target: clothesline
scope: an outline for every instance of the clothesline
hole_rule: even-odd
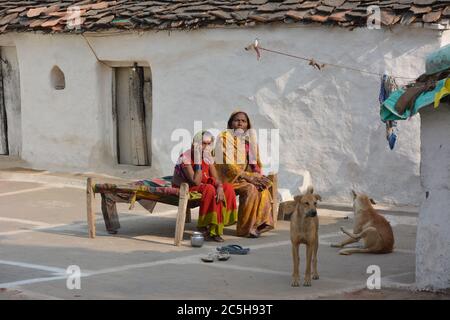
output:
[[[258,61],[260,59],[261,55],[260,51],[265,51],[285,56],[302,60],[308,61],[311,66],[316,68],[321,71],[325,66],[332,66],[338,68],[350,70],[363,73],[380,76],[381,78],[384,74],[356,68],[347,66],[330,63],[320,63],[312,58],[308,58],[287,53],[279,51],[266,48],[260,46],[257,38],[254,42],[244,49],[248,51],[253,49],[256,52]],[[391,77],[399,79],[414,80],[417,78],[406,77],[400,76],[395,76],[391,75]]]

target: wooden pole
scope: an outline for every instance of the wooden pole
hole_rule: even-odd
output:
[[[131,124],[131,133],[132,153],[133,165],[148,165],[148,161],[147,138],[145,124],[145,115],[143,95],[144,79],[143,68],[136,65],[130,69],[129,86],[130,86],[129,97],[130,105],[129,105]]]
[[[3,77],[3,73],[4,63],[6,62],[0,61],[0,155],[9,155],[8,138],[7,126],[7,122],[6,107],[4,101],[4,94]],[[1,57],[1,50],[0,52],[0,59]]]
[[[93,210],[94,198],[94,194],[92,186],[93,186],[93,182],[92,178],[87,178],[86,196],[87,206],[87,218],[88,228],[89,238],[95,238],[96,234],[95,217]]]
[[[271,177],[273,183],[272,188],[272,210],[274,225],[275,228],[277,223],[278,217],[278,205],[279,207],[278,200],[278,175],[276,174],[271,175]]]
[[[174,241],[175,246],[179,245],[183,238],[184,230],[185,225],[186,213],[189,197],[189,185],[186,183],[182,183],[180,187],[179,199],[178,214],[177,213],[176,227]]]

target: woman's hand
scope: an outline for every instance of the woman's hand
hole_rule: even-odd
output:
[[[225,201],[225,197],[223,189],[223,187],[220,183],[220,186],[219,184],[216,191],[217,195],[217,202],[220,202]]]
[[[241,176],[243,179],[249,183],[256,185],[257,184],[256,177],[255,177],[251,175],[246,174],[242,174]]]
[[[214,163],[214,158],[212,154],[212,149],[209,147],[208,147],[203,150],[203,159],[206,163],[211,165],[212,164]]]
[[[267,176],[261,175],[260,174],[259,180],[260,178],[260,182],[264,187],[265,189],[269,188],[271,186],[272,182]]]
[[[261,191],[268,188],[269,187],[271,183],[270,179],[262,175],[258,174],[254,174],[252,175],[245,175],[244,178],[246,181],[256,186],[259,191]]]
[[[194,164],[201,164],[202,162],[202,146],[196,143],[194,143],[193,148],[194,146],[193,150],[194,160],[193,158]]]

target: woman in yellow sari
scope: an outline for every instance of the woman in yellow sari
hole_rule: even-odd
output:
[[[231,114],[227,125],[228,129],[222,132],[218,138],[215,155],[216,159],[216,167],[222,181],[231,183],[239,197],[239,201],[237,231],[237,236],[256,238],[263,232],[273,229],[272,200],[271,194],[268,189],[271,185],[271,181],[266,177],[261,174],[261,165],[255,136],[252,131],[249,116],[244,112],[238,111]]]

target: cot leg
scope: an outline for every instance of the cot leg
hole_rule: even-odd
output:
[[[186,217],[186,213],[189,197],[189,187],[187,183],[182,183],[180,187],[179,201],[177,218],[176,223],[175,237],[174,242],[175,246],[179,245],[183,238],[185,223]]]
[[[86,196],[87,206],[87,216],[88,230],[89,238],[95,238],[96,234],[95,217],[93,210],[94,197],[93,184],[93,179],[91,178],[87,178]]]

